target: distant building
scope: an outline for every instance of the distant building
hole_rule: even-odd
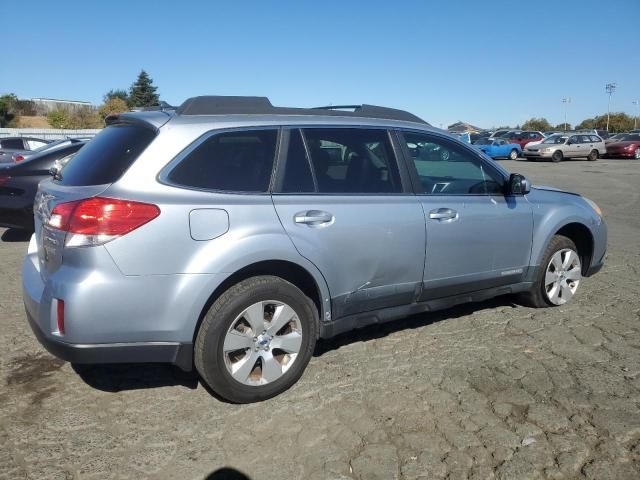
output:
[[[482,129],[467,123],[460,121],[448,126],[447,131],[454,133],[465,133],[463,132],[476,133],[482,131]]]
[[[31,101],[33,104],[35,109],[39,115],[45,115],[54,110],[63,109],[73,112],[85,108],[95,109],[96,108],[89,102],[82,101],[66,100],[43,98],[32,98]]]

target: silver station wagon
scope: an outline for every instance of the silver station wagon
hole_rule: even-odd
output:
[[[108,125],[51,179],[41,182],[34,206],[35,228],[23,266],[23,288],[27,317],[37,338],[54,355],[75,363],[168,362],[187,370],[196,368],[207,387],[232,402],[252,402],[272,397],[295,384],[309,362],[317,341],[352,329],[505,294],[519,294],[524,302],[536,307],[553,307],[570,302],[584,279],[602,268],[608,233],[598,206],[582,196],[547,187],[532,187],[523,176],[510,173],[478,151],[404,111],[367,105],[310,109],[273,107],[266,97],[194,97],[176,109],[119,114],[108,118]]]
[[[595,134],[581,133],[579,134],[555,134],[546,138],[541,142],[534,145],[527,145],[523,152],[524,157],[528,159],[534,159],[539,158],[550,159],[554,162],[559,162],[565,159],[584,157],[593,162],[606,154],[606,148],[604,140]]]

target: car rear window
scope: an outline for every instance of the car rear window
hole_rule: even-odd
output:
[[[1,140],[0,142],[0,146],[3,148],[7,149],[20,150],[24,149],[23,139],[7,139],[5,140]]]
[[[62,185],[75,186],[110,184],[118,180],[142,152],[152,141],[156,134],[152,129],[137,125],[121,124],[107,127],[83,147],[69,164],[65,167],[61,179],[56,181]]]

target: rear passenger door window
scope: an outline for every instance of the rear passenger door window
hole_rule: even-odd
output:
[[[490,169],[480,158],[465,148],[450,141],[439,137],[418,133],[404,132],[403,136],[406,147],[413,164],[420,184],[425,194],[444,195],[481,195],[498,194],[503,192],[503,181],[500,175]]]
[[[403,191],[397,164],[388,132],[380,129],[338,128],[309,128],[303,130],[307,153],[310,157],[315,183],[318,193],[375,194],[401,193]]]
[[[196,144],[169,173],[167,178],[171,183],[188,187],[207,190],[254,193],[268,192],[275,156],[278,132],[275,128],[271,129],[240,131],[231,131],[213,134]]]

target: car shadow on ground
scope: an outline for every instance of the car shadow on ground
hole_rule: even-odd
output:
[[[28,242],[33,232],[25,230],[11,228],[4,231],[0,237],[3,242]]]
[[[462,304],[448,309],[432,312],[427,312],[396,320],[385,323],[371,325],[344,333],[330,339],[322,340],[316,346],[314,356],[320,356],[327,352],[337,349],[352,343],[369,341],[385,337],[393,333],[400,331],[419,328],[442,321],[466,316],[478,311],[508,306],[514,308],[519,307],[513,296],[505,295],[482,302]]]
[[[86,384],[98,390],[109,392],[115,392],[174,386],[181,386],[196,390],[200,382],[196,371],[186,372],[171,364],[150,364],[72,365],[74,370]],[[420,328],[444,320],[448,320],[472,314],[473,312],[507,306],[516,307],[513,296],[502,296],[487,301],[462,305],[445,310],[425,313],[381,324],[376,324],[342,334],[330,339],[318,341],[313,355],[317,357],[328,352],[356,342],[365,342],[381,338],[402,330]],[[221,401],[225,401],[209,389],[205,385],[206,390]]]

